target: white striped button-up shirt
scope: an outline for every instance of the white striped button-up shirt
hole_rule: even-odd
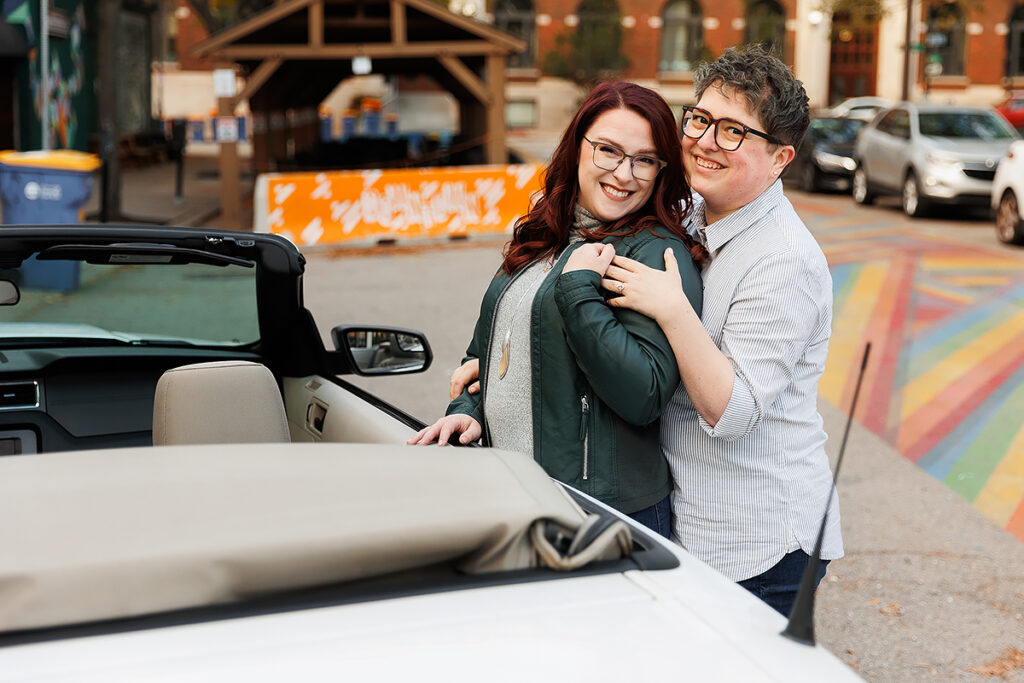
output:
[[[676,483],[672,496],[674,538],[691,553],[737,582],[770,570],[785,554],[800,549],[812,554],[833,480],[824,447],[827,438],[816,406],[818,381],[823,373],[831,330],[832,282],[825,256],[775,181],[759,198],[709,226],[705,225],[703,201],[696,201],[691,232],[705,243],[711,258],[702,275],[704,288],[703,326],[735,369],[731,398],[714,428],[699,415],[681,385],[662,417],[661,442]],[[823,546],[822,559],[836,559],[843,555],[837,497],[832,500]]]

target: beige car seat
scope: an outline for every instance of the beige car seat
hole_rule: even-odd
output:
[[[156,387],[152,430],[154,446],[192,444],[290,442],[285,406],[273,374],[263,364],[234,360],[194,364],[170,369],[161,376]]]

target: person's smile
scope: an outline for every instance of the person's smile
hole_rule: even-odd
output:
[[[725,168],[725,165],[703,156],[695,154],[693,156],[697,167],[712,170],[720,170]]]
[[[635,191],[622,189],[611,185],[607,183],[601,183],[601,187],[610,198],[618,201],[627,200]]]

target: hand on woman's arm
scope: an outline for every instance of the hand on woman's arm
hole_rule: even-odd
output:
[[[464,388],[470,394],[474,394],[478,393],[480,389],[479,374],[479,358],[472,358],[464,363],[454,371],[450,379],[449,392],[450,390],[450,400],[453,400],[463,393]]]
[[[601,282],[604,288],[620,295],[609,300],[609,305],[634,310],[654,319],[662,329],[672,348],[683,384],[698,413],[713,427],[724,413],[732,394],[735,371],[732,364],[710,338],[682,290],[680,276],[675,257],[671,249],[667,249],[664,256],[666,269],[661,271],[624,257],[616,256]]]

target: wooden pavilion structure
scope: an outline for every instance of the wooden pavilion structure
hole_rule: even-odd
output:
[[[505,131],[505,67],[507,56],[525,49],[527,44],[488,24],[456,14],[433,0],[280,0],[266,10],[197,44],[192,52],[220,64],[237,66],[245,78],[245,87],[235,95],[218,99],[218,114],[231,117],[239,101],[248,100],[253,117],[271,121],[266,131],[252,130],[253,162],[257,171],[269,170],[272,147],[280,148],[282,133],[275,135],[274,124],[285,110],[314,111],[342,80],[352,75],[352,60],[357,57],[370,57],[373,73],[385,76],[428,76],[454,96],[459,105],[462,137],[481,141],[486,163],[505,163],[507,158]],[[224,225],[237,225],[240,217],[238,156],[235,143],[221,144],[221,199]],[[315,120],[306,129],[317,131]],[[305,136],[313,144],[315,133]]]

